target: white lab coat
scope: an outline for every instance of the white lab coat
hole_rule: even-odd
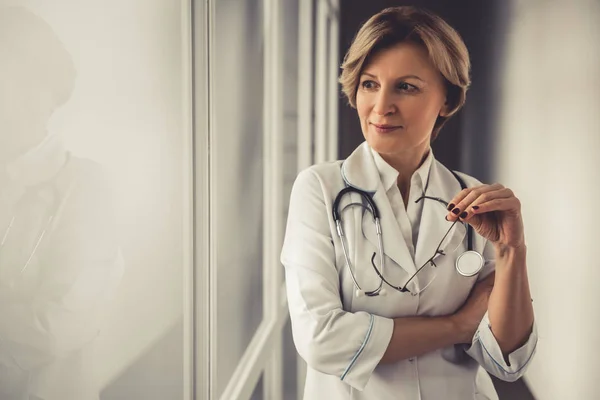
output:
[[[114,220],[110,205],[109,189],[101,167],[92,161],[73,157],[65,164],[67,154],[58,136],[49,136],[46,140],[8,166],[8,180],[3,182],[0,197],[0,234],[6,238],[0,249],[0,400],[95,400],[99,398],[99,389],[96,384],[93,354],[95,340],[100,332],[106,305],[120,281],[123,271],[123,262],[116,238]],[[45,229],[45,234],[37,249],[33,251],[40,235]],[[50,214],[54,216],[51,224],[47,223]],[[31,255],[31,262],[23,269]]]
[[[346,267],[342,248],[332,217],[332,204],[339,191],[347,185],[371,192],[380,212],[386,261],[386,279],[402,285],[433,253],[450,222],[445,221],[446,209],[435,201],[424,202],[414,261],[411,257],[385,192],[370,148],[365,141],[346,160],[312,166],[300,173],[292,189],[287,226],[281,259],[285,267],[287,290],[294,342],[299,353],[308,365],[305,389],[305,399],[345,400],[350,399],[438,400],[497,399],[491,380],[478,366],[503,380],[513,381],[522,376],[535,351],[538,330],[535,326],[526,344],[509,355],[510,366],[505,362],[498,344],[491,331],[486,313],[470,345],[458,345],[436,350],[418,357],[386,365],[378,365],[390,341],[393,329],[393,318],[416,316],[439,316],[451,314],[463,305],[476,281],[485,277],[495,269],[493,246],[476,234],[473,248],[483,254],[486,262],[478,276],[467,278],[458,274],[454,265],[457,256],[467,249],[467,240],[453,253],[436,259],[438,275],[431,285],[419,295],[398,292],[388,287],[386,296],[370,297],[357,297],[352,279]],[[358,283],[368,290],[376,289],[380,280],[372,269],[370,258],[373,253],[379,251],[372,216],[359,207],[354,207],[342,215],[350,257]],[[431,168],[427,194],[450,201],[461,189],[460,184],[448,169],[434,159]],[[423,269],[414,282],[413,290],[430,281]],[[340,208],[351,202],[360,202],[360,196],[353,194],[344,196]],[[460,174],[469,188],[480,183],[472,177]]]

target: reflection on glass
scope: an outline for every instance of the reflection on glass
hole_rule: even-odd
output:
[[[101,329],[105,307],[120,282],[123,270],[119,247],[115,239],[115,225],[109,187],[101,167],[93,161],[71,155],[67,150],[59,133],[48,132],[48,123],[54,112],[68,101],[74,89],[76,74],[71,56],[53,30],[44,20],[26,9],[4,7],[0,13],[0,181],[0,399],[88,400],[98,398],[98,388],[94,380],[93,347]]]

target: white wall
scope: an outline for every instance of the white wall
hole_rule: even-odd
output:
[[[500,135],[496,144],[497,162],[495,169],[496,180],[513,189],[522,201],[528,250],[528,265],[539,335],[537,354],[526,378],[536,398],[541,400],[597,398],[598,373],[597,350],[600,315],[596,308],[600,301],[600,270],[595,252],[600,241],[600,215],[597,211],[600,194],[600,112],[600,4],[596,1],[522,1],[514,1],[503,82]]]
[[[118,224],[115,234],[120,237],[125,261],[125,273],[107,323],[97,343],[96,365],[101,386],[109,385],[152,348],[168,332],[181,323],[183,303],[182,291],[183,285],[182,233],[183,213],[182,184],[184,133],[182,129],[182,72],[181,2],[166,0],[103,1],[99,2],[70,0],[29,0],[17,1],[1,0],[0,5],[18,4],[28,7],[48,22],[55,30],[73,57],[78,75],[73,98],[53,118],[50,129],[65,135],[67,147],[79,156],[92,159],[102,164],[112,181],[117,204]],[[157,388],[170,386],[167,391],[155,390],[142,396],[147,400],[166,392],[170,399],[182,392],[182,353],[170,351],[152,359],[162,364],[136,366],[145,371],[146,381],[128,382],[106,399],[119,398],[143,398],[134,396],[143,385]],[[163,378],[154,371],[165,369],[169,376]],[[181,338],[173,337],[177,345],[182,346]]]

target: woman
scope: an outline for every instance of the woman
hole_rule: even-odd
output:
[[[58,134],[48,132],[47,126],[51,117],[57,109],[68,101],[75,87],[75,69],[70,55],[52,29],[43,19],[20,7],[0,7],[0,53],[6,56],[0,66],[0,400],[98,400],[100,391],[95,381],[94,344],[101,328],[106,305],[120,281],[123,268],[119,247],[115,237],[115,223],[110,200],[110,188],[102,168],[93,161],[70,155]]]
[[[481,367],[501,379],[512,382],[522,376],[534,353],[537,339],[526,268],[526,249],[519,201],[510,190],[498,184],[488,186],[465,174],[452,172],[435,160],[430,146],[445,122],[463,106],[469,82],[469,61],[467,49],[459,35],[439,17],[413,7],[397,7],[382,11],[368,20],[358,33],[345,58],[340,82],[351,105],[356,108],[365,140],[346,160],[314,166],[300,173],[292,190],[287,229],[282,253],[294,339],[298,352],[308,364],[305,399],[450,399],[497,398],[488,374],[477,374]],[[381,237],[373,220],[372,211],[379,214]],[[338,197],[344,188],[351,191]]]

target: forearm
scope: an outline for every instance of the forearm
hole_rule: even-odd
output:
[[[381,361],[382,364],[392,363],[412,357],[418,356],[438,349],[462,342],[464,336],[459,327],[450,316],[446,317],[412,317],[398,318],[394,319],[394,328],[391,340],[385,353]]]
[[[505,356],[523,345],[531,333],[534,317],[530,291],[527,274],[526,259],[526,246],[517,249],[496,247],[496,274],[493,289],[489,299],[488,312],[492,332]]]

